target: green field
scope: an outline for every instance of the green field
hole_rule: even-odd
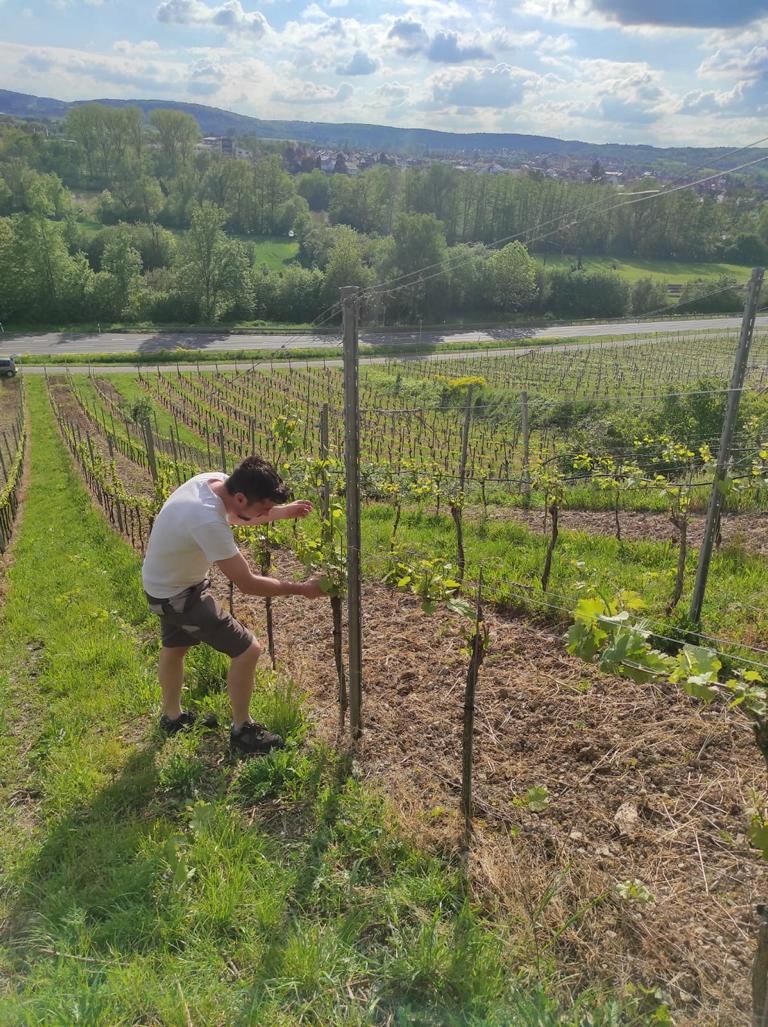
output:
[[[716,279],[722,275],[731,275],[740,281],[747,281],[752,269],[745,266],[723,263],[705,263],[701,262],[646,260],[635,258],[616,258],[593,256],[582,256],[582,266],[586,272],[617,272],[631,282],[647,277],[662,280],[668,284],[682,284],[699,279]],[[536,255],[536,260],[540,265],[549,269],[571,269],[576,263],[576,257],[564,255]]]
[[[254,261],[256,266],[265,265],[272,270],[278,270],[295,261],[299,250],[299,245],[297,241],[280,238],[265,238],[238,235],[234,237],[246,242],[253,243],[255,248],[255,254]]]
[[[266,265],[270,270],[278,270],[295,261],[299,250],[298,242],[286,238],[251,236],[243,234],[230,233],[231,237],[254,246],[254,261],[256,266]],[[79,217],[75,222],[89,240],[103,230],[106,226],[91,218]],[[172,233],[179,239],[185,234],[184,230],[176,229],[171,229]]]

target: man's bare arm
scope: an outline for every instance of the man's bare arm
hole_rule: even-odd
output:
[[[318,581],[313,579],[297,583],[253,574],[242,554],[238,552],[236,556],[216,562],[219,568],[230,581],[244,594],[266,597],[295,596],[302,596],[306,598],[318,598],[324,594]]]
[[[235,516],[231,523],[237,523],[241,525],[249,526],[272,523],[279,520],[294,519],[301,519],[308,516],[313,509],[311,501],[300,500],[272,507],[267,513],[245,519]]]

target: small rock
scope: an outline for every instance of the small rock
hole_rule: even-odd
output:
[[[635,837],[638,831],[639,825],[639,816],[637,808],[633,802],[626,802],[621,804],[614,817],[613,822],[620,836],[631,838]]]

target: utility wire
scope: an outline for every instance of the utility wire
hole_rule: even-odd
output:
[[[524,237],[528,243],[542,241],[552,235],[556,234],[564,228],[573,229],[586,220],[587,213],[599,207],[607,214],[614,210],[644,202],[651,202],[687,189],[691,189],[722,177],[768,161],[768,154],[756,159],[699,179],[660,190],[650,195],[627,196],[615,204],[604,207],[602,200],[585,209],[586,213],[579,212],[581,216],[572,221],[568,221],[568,215],[561,214],[537,225],[534,231],[558,221],[558,227],[549,232],[533,235],[528,231],[519,231],[508,236],[502,237],[486,245],[491,249]],[[470,256],[463,258],[452,264],[448,257],[448,267],[443,267],[444,261],[436,262],[413,271],[405,273],[371,287],[357,294],[358,301],[384,291],[390,294],[415,285],[419,285],[452,270],[474,259]],[[424,277],[424,273],[439,267],[440,270]]]

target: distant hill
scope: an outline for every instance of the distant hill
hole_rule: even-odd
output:
[[[619,164],[639,170],[657,170],[679,175],[689,169],[728,167],[733,161],[721,161],[731,148],[661,148],[645,145],[599,144],[541,136],[512,133],[454,133],[423,129],[352,123],[327,123],[260,119],[204,105],[170,100],[118,100],[109,98],[70,102],[0,89],[0,113],[28,119],[62,119],[70,108],[90,101],[117,107],[137,106],[146,114],[158,108],[179,110],[194,115],[204,135],[235,136],[251,135],[263,138],[292,140],[332,148],[424,155],[454,154],[513,155],[527,160],[548,155],[564,156]],[[750,150],[750,159],[768,155],[768,151]]]

